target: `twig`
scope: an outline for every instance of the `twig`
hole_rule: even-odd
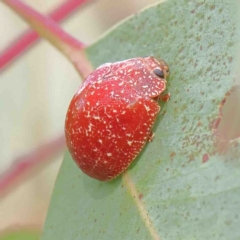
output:
[[[78,71],[81,77],[84,78],[92,71],[92,67],[90,63],[87,59],[83,50],[85,45],[70,35],[57,25],[55,21],[50,18],[39,13],[30,7],[19,0],[1,0],[12,9],[28,23],[37,31],[39,35],[48,40],[54,46],[62,52],[72,63]]]
[[[7,67],[15,60],[25,51],[36,43],[39,39],[39,35],[33,30],[28,30],[20,36],[15,40],[1,53],[0,58],[0,71],[1,71]],[[67,0],[62,4],[50,13],[48,16],[57,22],[61,22],[61,21],[66,19],[71,14],[75,11],[81,6],[86,3],[90,1],[88,0]]]

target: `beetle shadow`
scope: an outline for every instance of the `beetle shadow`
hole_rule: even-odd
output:
[[[82,179],[83,183],[84,191],[89,194],[92,198],[97,199],[102,199],[107,198],[112,194],[119,188],[122,183],[121,179],[121,175],[116,178],[112,180],[107,182],[103,182],[92,178],[84,174],[82,174]]]
[[[153,130],[151,131],[156,132],[157,128],[158,129],[161,122],[163,118],[166,113],[167,106],[168,102],[166,102],[159,100],[161,101],[158,101],[159,104],[161,108],[160,112],[157,117],[156,120],[155,125],[154,123]]]

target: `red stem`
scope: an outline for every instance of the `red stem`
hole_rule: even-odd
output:
[[[33,30],[28,30],[21,36],[16,39],[10,46],[6,48],[0,56],[0,71],[5,67],[6,67],[21,54],[31,46],[39,39],[39,35]],[[79,7],[88,1],[89,0],[68,0],[61,5],[52,12],[48,16],[57,22],[60,22],[65,19],[74,11]]]
[[[65,138],[62,134],[61,136],[57,138],[38,147],[32,151],[27,154],[24,155],[16,158],[13,162],[13,166],[10,167],[5,173],[0,176],[0,195],[1,197],[6,194],[7,190],[11,189],[14,185],[19,184],[22,182],[17,180],[19,180],[19,179],[28,173],[29,173],[29,170],[33,171],[33,169],[41,166],[44,164],[46,164],[51,161],[53,156],[58,154],[64,150],[65,146]]]

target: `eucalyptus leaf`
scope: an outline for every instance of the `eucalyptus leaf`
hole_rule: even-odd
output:
[[[126,173],[110,182],[100,182],[82,174],[67,152],[57,179],[42,237],[43,240],[112,239],[168,239],[215,239],[219,240],[240,239],[240,160],[240,149],[238,139],[234,140],[225,152],[219,153],[216,149],[216,141],[212,124],[219,116],[219,107],[226,95],[236,83],[240,36],[239,1],[169,0],[148,8],[122,23],[110,31],[87,50],[88,58],[95,67],[107,62],[113,62],[134,57],[152,55],[165,60],[170,65],[170,76],[167,90],[172,94],[169,103],[161,103],[161,111],[154,127],[155,137],[153,142],[147,144]]]
[[[29,229],[22,229],[14,230],[13,228],[13,230],[6,232],[2,234],[1,233],[0,240],[38,240],[40,236],[39,232],[35,230]]]

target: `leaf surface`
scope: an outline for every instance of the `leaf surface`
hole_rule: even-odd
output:
[[[1,240],[38,240],[40,236],[39,232],[34,230],[28,229],[20,229],[18,230],[13,230],[3,234],[1,234],[0,239]]]

